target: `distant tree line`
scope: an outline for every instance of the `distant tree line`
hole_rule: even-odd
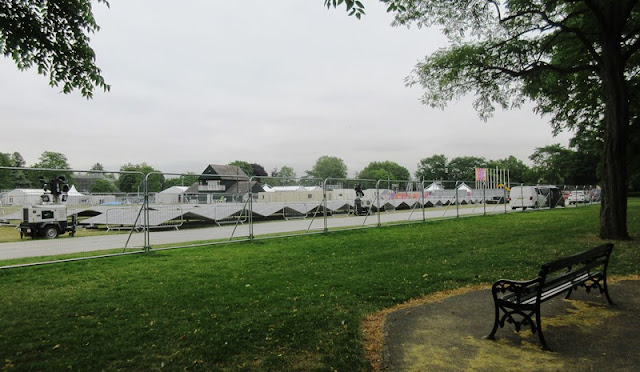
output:
[[[475,179],[475,168],[508,169],[511,183],[520,183],[533,184],[537,183],[562,185],[566,184],[575,185],[597,184],[601,181],[598,176],[599,161],[597,156],[586,152],[579,152],[564,148],[558,144],[537,148],[529,158],[533,163],[531,167],[513,156],[496,160],[488,160],[483,157],[464,156],[448,159],[443,153],[420,160],[416,174],[417,179],[436,180],[452,180],[471,181]]]
[[[489,168],[508,169],[511,183],[588,185],[598,184],[601,164],[597,145],[590,146],[588,142],[580,144],[580,150],[569,149],[557,144],[538,148],[528,157],[533,165],[529,166],[514,156],[495,160],[474,156],[462,156],[449,159],[443,154],[436,154],[419,160],[413,179],[423,180],[475,181],[475,168]],[[163,172],[144,162],[136,164],[128,163],[121,166],[119,174],[107,173],[101,163],[95,163],[86,174],[73,172],[65,154],[44,150],[37,162],[28,167],[20,152],[0,153],[0,167],[24,168],[26,170],[0,170],[0,190],[8,190],[16,188],[42,188],[40,177],[47,179],[65,176],[70,184],[81,183],[81,178],[91,178],[88,188],[79,191],[98,193],[124,192],[128,193],[143,192],[144,176],[149,174],[149,192],[158,192],[173,186],[190,186],[197,182],[199,175],[191,172],[183,175],[166,177]],[[298,177],[292,167],[285,165],[268,173],[262,165],[241,160],[236,160],[228,164],[240,167],[249,177],[272,186],[297,184],[301,180],[313,185],[325,178],[344,179],[348,178],[348,167],[340,157],[324,155],[319,157],[311,169],[306,171],[304,176]],[[355,178],[370,180],[410,180],[412,176],[408,169],[394,161],[372,161],[363,169],[355,173]],[[635,162],[629,165],[630,190],[640,190],[640,167]],[[26,168],[56,169],[56,171],[29,172]]]

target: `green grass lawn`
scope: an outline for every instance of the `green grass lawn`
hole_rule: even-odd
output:
[[[147,256],[137,255],[0,271],[0,366],[9,371],[36,370],[159,370],[284,371],[353,371],[369,369],[361,343],[360,321],[368,314],[434,292],[473,284],[490,283],[500,278],[532,278],[543,262],[592,247],[600,243],[597,238],[599,206],[458,219],[309,236],[156,252]],[[640,268],[640,199],[630,199],[628,227],[635,240],[616,243],[610,268],[613,275],[637,274]]]

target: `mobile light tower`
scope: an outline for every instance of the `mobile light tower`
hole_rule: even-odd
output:
[[[42,237],[50,239],[55,238],[68,231],[70,236],[74,236],[75,233],[77,220],[75,215],[71,216],[71,221],[69,221],[67,206],[61,203],[67,201],[67,194],[70,189],[65,176],[60,176],[48,181],[41,176],[39,180],[45,193],[41,195],[42,205],[31,205],[23,207],[23,218],[18,228],[20,232],[20,237],[29,236],[33,238]]]

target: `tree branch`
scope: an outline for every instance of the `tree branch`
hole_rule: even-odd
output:
[[[627,61],[634,54],[640,50],[640,38],[638,38],[629,48],[623,55],[624,60]]]
[[[585,47],[595,60],[600,61],[600,55],[581,29],[568,26],[566,22],[582,13],[571,13],[560,21],[554,21],[545,10],[534,9],[530,9],[511,14],[507,17],[499,20],[499,22],[504,23],[524,17],[540,16],[547,25],[575,35]],[[543,31],[547,30],[547,27],[542,25],[538,25],[528,30],[531,31],[538,30]],[[519,35],[524,35],[528,31],[524,31]]]
[[[589,65],[583,65],[570,68],[565,68],[544,62],[540,61],[536,61],[526,66],[520,70],[509,69],[509,68],[498,66],[488,66],[477,63],[476,67],[481,67],[481,70],[488,71],[497,71],[516,78],[525,77],[539,71],[544,70],[552,71],[565,74],[575,73],[583,71],[597,71],[596,67]]]

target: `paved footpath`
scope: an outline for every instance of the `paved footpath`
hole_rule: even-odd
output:
[[[508,324],[497,332],[495,342],[484,338],[491,330],[493,323],[493,301],[490,290],[477,290],[428,303],[395,311],[387,315],[384,328],[384,342],[380,365],[382,371],[640,371],[640,335],[638,328],[640,321],[640,280],[629,279],[610,284],[609,291],[616,306],[611,306],[596,292],[587,293],[583,290],[575,291],[570,301],[559,297],[542,304],[542,320],[545,339],[553,351],[542,351],[539,347],[538,338],[529,331],[514,332],[512,326]]]

